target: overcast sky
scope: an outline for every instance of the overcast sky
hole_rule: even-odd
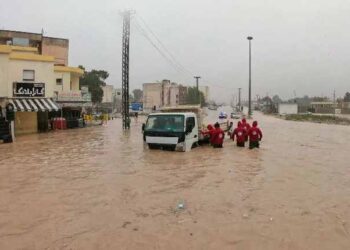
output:
[[[102,0],[98,1],[86,0],[15,0],[7,1],[1,0],[0,17],[0,28],[40,33],[43,27],[46,36],[62,37],[70,39],[70,49],[69,62],[71,66],[84,65],[88,69],[105,69],[110,73],[109,84],[121,87],[121,59],[122,19],[118,12],[127,8],[136,10],[131,27],[130,68],[130,88],[142,87],[142,83],[166,79],[192,86],[196,82],[190,75],[177,70],[163,58],[138,30],[135,23],[143,24],[139,17],[143,19],[166,47],[184,67],[193,74],[202,76],[201,84],[209,85],[212,98],[228,100],[238,87],[242,87],[244,97],[247,97],[248,75],[248,42],[246,38],[249,34],[254,37],[252,51],[252,77],[253,95],[279,94],[283,98],[292,98],[294,90],[298,96],[307,95],[324,95],[331,96],[335,88],[337,96],[343,96],[346,91],[350,91],[350,0],[176,0]]]

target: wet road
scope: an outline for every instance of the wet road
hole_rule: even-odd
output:
[[[350,249],[350,127],[286,121],[257,114],[264,136],[261,149],[252,151],[235,147],[234,143],[226,141],[223,149],[213,149],[207,146],[194,149],[189,153],[144,150],[140,133],[141,123],[133,124],[130,133],[122,133],[120,120],[111,121],[107,126],[19,137],[14,144],[0,144],[0,249],[333,249]],[[179,201],[185,201],[185,208],[179,210],[175,207]]]

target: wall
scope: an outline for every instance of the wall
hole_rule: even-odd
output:
[[[298,105],[296,104],[286,104],[280,103],[278,106],[278,113],[281,114],[297,114],[298,112]]]
[[[12,89],[12,84],[17,81],[22,82],[23,80],[23,70],[26,69],[31,70],[35,70],[35,82],[40,83],[45,83],[45,97],[54,97],[54,86],[56,85],[54,71],[54,66],[53,62],[30,61],[22,60],[9,60],[9,68],[8,85],[9,87],[8,92],[8,96],[11,97],[13,96]]]
[[[180,105],[179,104],[179,87],[175,85],[176,86],[172,86],[169,88],[170,94],[169,92],[170,96],[170,103],[168,103],[168,105],[173,107],[174,106]]]
[[[38,129],[37,118],[37,113],[35,112],[16,112],[15,115],[15,135],[27,134],[32,133],[36,133]]]
[[[53,86],[54,91],[60,92],[63,91],[69,91],[70,89],[70,83],[71,79],[70,77],[70,73],[66,72],[55,72],[54,75],[55,79],[54,80],[54,88]],[[57,85],[56,80],[57,79],[62,79],[62,85]]]
[[[69,40],[65,39],[56,38],[44,37],[43,40],[42,49],[42,53],[43,55],[47,55],[54,56],[55,58],[55,64],[63,65],[67,66],[68,64],[69,43]]]
[[[114,87],[111,85],[107,85],[102,87],[103,92],[103,96],[102,103],[112,103],[113,101],[113,95]]]
[[[74,91],[78,91],[80,89],[79,82],[79,76],[74,74],[71,74],[71,81],[72,83],[71,88],[72,86],[71,90]]]
[[[161,105],[161,84],[159,83],[144,83],[143,86],[143,105],[144,109],[149,110],[151,110],[155,105],[158,109]]]
[[[8,54],[1,54],[0,52],[0,97],[5,97],[7,96],[9,91],[8,88],[9,88],[8,83],[8,71],[9,63]]]

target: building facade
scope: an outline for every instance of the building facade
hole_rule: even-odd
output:
[[[58,97],[63,93],[72,92],[79,92],[79,77],[84,73],[81,69],[67,66],[68,60],[68,47],[69,43],[67,39],[43,37],[41,34],[0,30],[0,107],[3,110],[11,106],[15,112],[14,127],[14,131],[16,135],[36,132],[47,131],[49,125],[48,120],[53,116],[58,115],[61,108],[56,102]],[[4,111],[0,115],[4,117]]]
[[[162,82],[152,83],[143,83],[143,108],[145,112],[149,112],[152,110],[156,110],[162,107],[167,107],[181,105],[181,101],[185,101],[185,93],[187,93],[187,88],[172,82],[169,80],[163,80]]]

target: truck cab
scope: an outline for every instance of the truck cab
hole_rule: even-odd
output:
[[[150,149],[160,148],[158,149],[166,149],[180,151],[190,151],[192,147],[198,143],[198,133],[199,135],[198,127],[198,123],[197,114],[190,112],[175,112],[171,113],[153,113],[148,116],[146,123],[142,125],[143,133],[143,138],[145,145],[146,143]]]

